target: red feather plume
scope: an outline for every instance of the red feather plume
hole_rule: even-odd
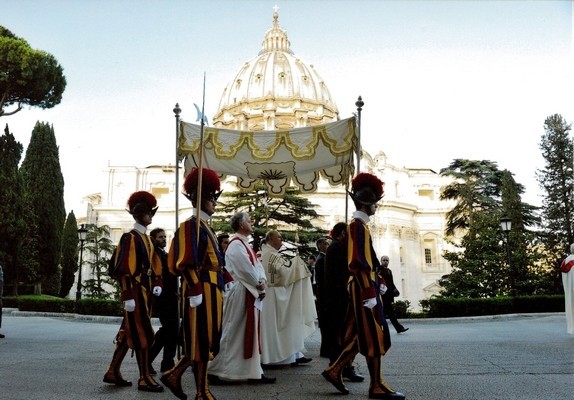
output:
[[[157,201],[155,197],[150,193],[146,191],[138,191],[131,194],[128,200],[128,206],[131,211],[136,204],[143,203],[151,210],[157,205]]]
[[[204,168],[202,170],[202,190],[206,190],[212,192],[218,192],[220,189],[220,180],[217,173],[213,170]],[[197,189],[199,170],[198,168],[194,168],[191,172],[186,178],[183,187],[185,193],[190,195],[198,190]]]
[[[379,178],[372,174],[368,173],[359,173],[352,181],[352,187],[353,193],[365,187],[370,187],[374,191],[377,198],[380,198],[384,192],[383,188],[384,184]]]

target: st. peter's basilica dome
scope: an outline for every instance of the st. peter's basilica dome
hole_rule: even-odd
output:
[[[277,13],[275,11],[273,25],[266,33],[262,45],[262,49],[256,57],[244,64],[236,75],[227,85],[222,95],[214,121],[214,127],[241,130],[281,130],[322,124],[338,120],[338,110],[325,83],[311,64],[308,66],[293,54],[286,31],[279,26]]]

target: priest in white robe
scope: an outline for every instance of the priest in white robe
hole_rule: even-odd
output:
[[[240,212],[231,217],[231,227],[236,233],[229,242],[225,255],[225,263],[227,271],[233,276],[234,281],[224,295],[223,306],[222,334],[219,353],[208,365],[208,378],[210,384],[222,384],[226,382],[248,380],[255,383],[275,383],[275,378],[266,378],[261,367],[259,330],[260,326],[259,320],[261,307],[266,294],[265,274],[262,266],[255,253],[248,242],[248,237],[253,231],[249,215],[244,212]]]
[[[262,352],[261,359],[263,364],[288,364],[295,365],[309,362],[311,359],[304,356],[305,347],[304,342],[315,330],[315,321],[317,316],[309,271],[300,257],[288,258],[280,254],[279,250],[282,246],[282,237],[278,231],[272,230],[267,233],[261,252],[261,261],[265,270],[268,285],[266,298],[261,313],[261,340]]]
[[[574,269],[573,271],[574,263],[574,243],[570,245],[570,253],[568,257],[563,260],[560,267],[562,278],[565,295],[565,313],[567,325],[567,332],[570,334],[574,334]]]

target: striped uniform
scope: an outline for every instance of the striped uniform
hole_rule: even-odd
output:
[[[383,310],[379,307],[368,309],[363,305],[363,301],[372,298],[379,298],[374,281],[374,271],[378,266],[378,260],[374,251],[368,226],[360,219],[356,218],[347,226],[348,266],[350,275],[348,284],[349,298],[350,302],[346,317],[345,328],[341,348],[345,348],[355,341],[359,352],[366,357],[379,357],[385,354],[386,350],[383,330],[381,326],[382,316],[378,314]]]
[[[181,223],[172,241],[168,256],[168,264],[170,273],[183,276],[182,289],[183,315],[183,341],[184,353],[190,360],[206,362],[219,351],[221,332],[224,278],[222,266],[223,262],[223,257],[219,250],[216,236],[212,229],[202,219],[200,225],[199,242],[197,236],[196,216]],[[197,307],[190,307],[187,297],[199,295],[203,294],[203,302]]]
[[[151,322],[151,299],[153,287],[162,285],[162,272],[161,261],[155,252],[150,240],[146,234],[134,229],[127,233],[123,234],[114,254],[115,268],[118,273],[118,279],[122,291],[121,296],[122,301],[133,299],[136,305],[134,312],[124,311],[124,318],[120,330],[125,329],[129,348],[136,350],[142,350],[149,349],[153,341],[154,332]]]

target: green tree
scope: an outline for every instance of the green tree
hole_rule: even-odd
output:
[[[511,294],[519,295],[524,294],[534,294],[539,292],[538,288],[545,285],[540,281],[541,273],[539,262],[540,256],[536,246],[537,234],[527,229],[540,222],[536,212],[537,208],[521,201],[521,197],[524,192],[524,186],[515,182],[514,178],[508,170],[503,170],[501,191],[502,203],[502,214],[511,219],[511,230],[505,240],[508,240],[509,263]]]
[[[545,251],[545,262],[553,271],[555,288],[561,288],[560,275],[557,271],[560,260],[568,254],[569,244],[574,243],[574,155],[573,141],[570,135],[571,127],[561,115],[556,114],[546,118],[544,125],[545,132],[542,136],[539,146],[545,161],[544,168],[537,170],[536,174],[539,185],[543,192],[542,211],[542,240]]]
[[[316,205],[311,203],[307,198],[302,196],[298,189],[290,187],[282,197],[272,197],[267,194],[263,185],[257,185],[253,191],[248,193],[237,191],[228,193],[224,192],[222,196],[225,200],[218,206],[218,210],[214,218],[214,228],[219,232],[232,232],[228,221],[234,213],[241,210],[249,212],[253,222],[253,247],[257,252],[260,248],[261,242],[268,230],[275,229],[281,232],[286,245],[292,248],[298,247],[300,255],[304,257],[315,252],[314,241],[328,232],[313,225],[313,221],[321,217],[315,210]]]
[[[21,281],[26,284],[34,284],[34,293],[41,294],[40,275],[40,252],[39,248],[40,238],[40,231],[37,222],[37,218],[29,194],[24,190],[23,201],[23,218],[26,222],[26,227],[21,246],[21,251],[18,257],[16,269],[18,274],[17,280],[18,284]],[[17,287],[12,295],[18,295]]]
[[[0,138],[0,262],[3,266],[5,275],[5,281],[7,285],[9,282],[17,293],[18,280],[17,261],[20,248],[25,232],[25,223],[22,217],[23,211],[23,191],[21,179],[18,167],[23,151],[23,147],[21,143],[17,142],[9,130],[8,125],[6,125],[4,133]]]
[[[88,230],[84,247],[84,262],[89,263],[92,276],[90,279],[85,280],[82,284],[83,291],[88,298],[109,299],[115,298],[119,299],[119,287],[116,281],[109,276],[107,270],[109,260],[115,250],[115,246],[110,239],[110,230],[109,226],[105,225],[99,227],[94,224],[86,224]],[[112,293],[107,288],[112,287],[116,290]]]
[[[452,184],[445,186],[441,192],[441,199],[457,200],[457,204],[447,215],[447,226],[444,232],[461,251],[447,252],[443,255],[451,264],[453,272],[442,277],[439,284],[443,287],[442,295],[456,297],[489,297],[512,294],[530,294],[536,292],[540,281],[536,236],[526,228],[538,222],[536,208],[521,201],[521,196],[524,191],[523,185],[516,183],[510,171],[500,171],[495,163],[488,161],[456,160],[440,173],[456,178]],[[504,215],[512,219],[512,229],[506,239],[500,227],[500,218]],[[455,233],[462,238],[459,243],[454,243]],[[509,254],[506,246],[507,238]]]
[[[441,295],[447,297],[465,297],[476,298],[491,297],[508,294],[510,290],[509,281],[510,271],[506,262],[506,254],[499,224],[499,213],[475,212],[472,216],[471,221],[466,233],[462,239],[460,246],[464,251],[446,252],[442,255],[451,263],[452,272],[442,277],[438,282],[442,288]]]
[[[67,217],[62,236],[61,259],[60,263],[62,272],[59,296],[63,298],[67,296],[74,283],[76,273],[78,269],[78,245],[79,241],[77,221],[74,213],[72,210]]]
[[[4,27],[0,25],[0,117],[12,115],[20,111],[24,105],[39,107],[43,109],[51,108],[60,103],[66,86],[66,80],[63,74],[63,69],[53,55],[40,50],[32,49],[26,41],[18,37]],[[5,108],[16,105],[10,112]]]
[[[495,162],[484,160],[480,161],[476,160],[456,159],[448,167],[441,169],[440,174],[454,178],[452,183],[442,188],[440,196],[440,200],[456,200],[457,202],[453,209],[447,213],[445,234],[452,237],[458,229],[464,231],[470,227],[473,214],[477,211],[491,211],[500,208],[500,192],[502,173]]]
[[[24,160],[20,169],[22,174],[25,189],[35,216],[35,223],[40,233],[38,240],[39,264],[40,268],[38,272],[42,283],[46,282],[58,272],[58,266],[60,262],[61,248],[61,238],[66,216],[63,197],[64,189],[64,182],[60,166],[58,148],[53,128],[47,124],[38,122],[34,128]],[[54,287],[50,287],[46,293],[57,296],[60,292]]]

